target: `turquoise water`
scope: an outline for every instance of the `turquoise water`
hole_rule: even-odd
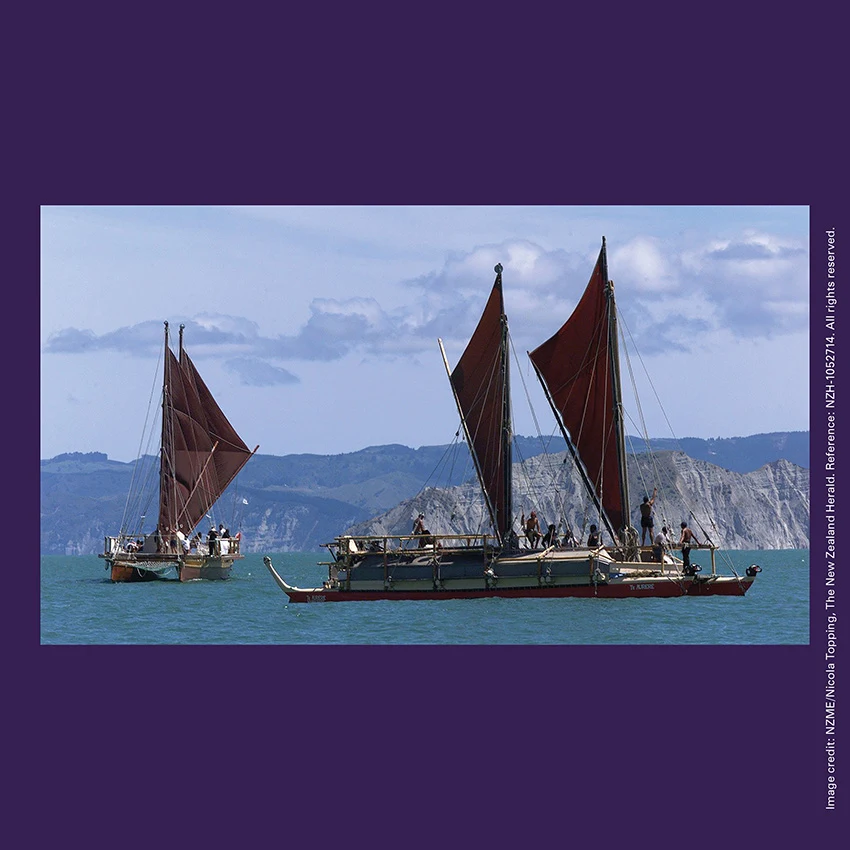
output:
[[[752,562],[764,568],[746,597],[600,600],[596,599],[497,599],[428,601],[383,601],[317,605],[291,604],[262,564],[262,554],[250,555],[236,565],[229,581],[163,582],[112,584],[98,557],[41,557],[41,644],[49,644],[497,644],[734,644],[809,644],[809,550],[725,552],[739,574]],[[285,553],[272,556],[276,569],[291,585],[316,586],[326,577],[326,568],[317,565],[318,553]],[[717,571],[729,572],[720,559]]]

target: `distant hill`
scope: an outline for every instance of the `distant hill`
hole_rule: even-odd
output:
[[[745,473],[753,471],[780,458],[805,469],[809,469],[810,457],[810,445],[809,432],[779,432],[740,437],[707,439],[693,438],[683,438],[678,440],[662,438],[650,440],[653,451],[667,450],[683,452],[693,459],[705,461],[734,472]]]
[[[465,444],[412,448],[399,445],[376,446],[341,455],[255,455],[216,507],[216,519],[243,530],[246,551],[312,551],[348,528],[382,515],[429,487],[456,487],[471,479],[474,474]],[[104,536],[116,533],[120,525],[135,464],[110,460],[104,453],[68,453],[41,462],[41,553],[46,554],[94,554],[102,551]],[[691,459],[704,462],[743,475],[780,459],[807,470],[809,463],[809,432],[784,432],[713,440],[686,438],[679,441],[653,440],[653,448],[683,450]],[[521,462],[540,455],[545,449],[538,438],[517,437],[513,461]],[[566,449],[562,438],[553,438],[544,447],[549,454]],[[146,512],[152,518],[156,512],[155,501]]]

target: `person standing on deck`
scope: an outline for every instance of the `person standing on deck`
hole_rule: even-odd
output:
[[[686,522],[681,522],[681,536],[678,544],[682,552],[683,570],[690,570],[690,550],[694,544],[697,548],[701,545],[696,539],[694,534],[688,526]]]
[[[641,546],[644,546],[647,535],[651,546],[653,542],[653,527],[654,523],[652,511],[657,493],[657,487],[654,488],[652,498],[644,495],[643,503],[639,506],[641,517]]]
[[[601,546],[601,537],[595,524],[591,524],[587,541],[587,546],[590,548],[596,548]]]

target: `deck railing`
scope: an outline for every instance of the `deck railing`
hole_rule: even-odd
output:
[[[240,537],[218,538],[211,541],[204,539],[193,542],[191,538],[187,541],[174,537],[164,537],[154,533],[143,535],[120,535],[104,537],[104,556],[125,555],[168,554],[179,555],[194,554],[205,556],[235,555],[240,553]]]
[[[332,544],[324,544],[328,548],[335,548],[342,554],[363,554],[379,552],[404,550],[411,551],[431,551],[435,548],[452,548],[495,547],[498,543],[492,535],[467,533],[458,534],[419,534],[397,535],[340,535]]]

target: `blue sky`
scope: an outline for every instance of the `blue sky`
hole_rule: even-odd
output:
[[[442,338],[453,365],[475,325],[494,279],[493,266],[501,261],[511,336],[520,361],[513,364],[515,430],[521,434],[551,433],[554,425],[524,356],[565,322],[588,279],[604,236],[608,239],[609,275],[615,281],[624,330],[638,347],[623,372],[626,385],[633,371],[642,406],[631,405],[630,433],[644,427],[652,437],[725,437],[809,428],[808,208],[799,206],[669,207],[352,207],[43,207],[41,210],[41,457],[72,451],[100,451],[125,462],[136,456],[152,390],[156,390],[164,322],[186,325],[185,346],[230,419],[248,444],[266,454],[336,454],[387,443],[421,446],[451,442],[459,424],[436,338]]]

